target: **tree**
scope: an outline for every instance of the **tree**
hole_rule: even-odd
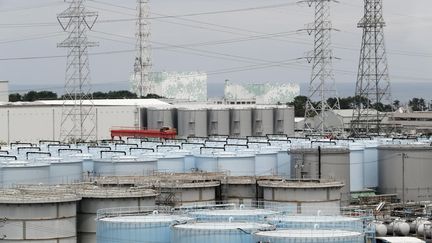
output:
[[[14,94],[10,94],[9,97],[9,102],[17,102],[22,101],[22,96],[18,93],[12,93]]]
[[[35,91],[31,91],[23,95],[22,100],[23,101],[28,101],[45,100],[55,100],[58,98],[56,93],[49,91],[41,91],[39,92]]]
[[[305,106],[308,99],[306,96],[298,96],[294,98],[294,101],[289,105],[293,105],[295,109],[295,116],[298,117],[304,117],[305,115]]]
[[[412,109],[414,111],[423,111],[427,109],[427,106],[425,100],[422,98],[413,98],[413,99],[409,101],[409,105]]]

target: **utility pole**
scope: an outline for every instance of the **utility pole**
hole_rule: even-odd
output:
[[[92,29],[98,17],[98,13],[87,11],[84,5],[85,0],[67,0],[70,4],[68,8],[57,16],[58,21],[65,32],[68,33],[68,37],[62,42],[57,45],[62,48],[68,48],[66,72],[66,77],[64,89],[63,104],[61,120],[60,139],[66,142],[84,141],[96,139],[96,129],[95,114],[90,77],[90,71],[88,55],[88,48],[97,46],[97,42],[90,42],[87,37],[87,32]]]
[[[137,0],[137,9],[138,13],[136,26],[137,30],[136,36],[137,40],[136,49],[137,53],[135,59],[134,69],[133,84],[133,90],[140,98],[154,92],[152,84],[150,78],[150,74],[152,65],[151,61],[150,44],[150,35],[151,35],[149,18],[150,14],[149,9],[149,0]]]
[[[386,112],[380,112],[384,105],[391,104],[391,100],[390,83],[384,38],[384,31],[385,23],[382,12],[383,6],[382,0],[364,0],[364,16],[358,24],[358,28],[363,28],[363,33],[358,72],[355,95],[355,108],[353,114],[353,120],[351,124],[351,131],[352,135],[359,135],[371,133],[371,132],[379,134],[384,131],[382,124],[383,120],[387,116]]]
[[[327,133],[332,133],[334,129],[328,126],[326,122],[327,116],[326,112],[336,109],[341,109],[335,88],[335,81],[332,64],[334,58],[331,46],[331,32],[334,30],[330,19],[330,4],[335,0],[305,0],[300,2],[307,3],[311,8],[314,4],[315,14],[315,21],[308,25],[306,29],[309,35],[314,35],[314,50],[307,55],[306,60],[312,64],[312,73],[309,85],[309,93],[305,109],[305,126],[308,131],[317,132],[323,135]],[[330,105],[327,101],[330,98],[336,98],[335,103]],[[313,125],[313,121],[318,122]]]

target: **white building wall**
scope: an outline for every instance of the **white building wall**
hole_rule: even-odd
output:
[[[35,106],[17,107],[5,106],[0,108],[0,143],[8,143],[17,141],[37,143],[40,140],[59,140],[61,119],[61,106]],[[137,107],[132,106],[109,106],[105,107],[95,107],[97,114],[97,140],[110,138],[110,129],[117,126],[124,127],[131,127],[140,126],[139,112]]]
[[[0,79],[0,102],[8,102],[9,100],[9,92],[8,81],[1,81]]]

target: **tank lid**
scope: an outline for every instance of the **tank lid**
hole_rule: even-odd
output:
[[[181,216],[162,214],[150,214],[152,215],[134,216],[123,216],[99,219],[99,221],[108,222],[130,223],[168,223],[176,221],[191,221],[194,219],[193,218]]]
[[[333,223],[342,222],[352,222],[359,221],[360,223],[361,219],[359,218],[350,217],[338,216],[309,216],[305,215],[299,216],[290,216],[284,215],[282,216],[273,216],[269,219],[270,221],[291,222],[296,222],[300,223],[303,222],[316,223],[335,222]]]
[[[272,210],[260,209],[232,209],[228,210],[207,210],[191,212],[190,214],[193,215],[197,215],[218,216],[233,216],[235,220],[236,215],[237,216],[250,216],[269,215],[273,215],[279,213],[277,212]]]
[[[71,193],[53,193],[49,191],[45,191],[18,189],[5,189],[0,191],[0,204],[30,204],[51,203],[72,202],[81,200],[81,198],[75,194]]]
[[[342,188],[344,185],[344,183],[338,181],[324,180],[262,180],[257,182],[260,187],[286,188],[311,188],[309,189],[318,188]]]

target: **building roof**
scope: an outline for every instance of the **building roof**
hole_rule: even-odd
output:
[[[333,110],[333,111],[335,114],[345,118],[349,118],[353,117],[353,114],[354,110],[352,109],[342,109],[338,110]],[[377,110],[373,109],[368,109],[368,113],[371,114],[376,114]],[[365,113],[367,112],[365,111],[364,111]]]
[[[153,107],[170,106],[170,104],[157,99],[99,99],[95,99],[92,103],[96,106],[128,106],[149,107]],[[64,100],[39,100],[41,101],[29,102],[23,102],[7,103],[10,105],[42,105],[61,106],[64,104]],[[83,101],[83,105],[89,105],[91,104],[89,100]],[[66,101],[66,105],[67,104],[73,105],[73,101]]]

